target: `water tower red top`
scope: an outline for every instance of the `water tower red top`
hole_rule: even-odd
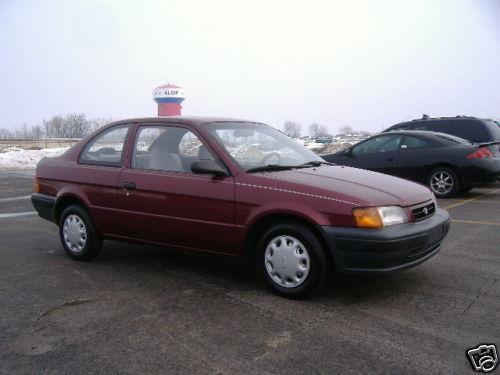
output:
[[[153,99],[158,103],[181,103],[184,99],[184,90],[179,86],[171,84],[166,84],[153,89]]]
[[[154,101],[158,104],[158,116],[164,116],[181,115],[181,104],[184,100],[184,90],[179,86],[171,84],[167,84],[156,87],[153,91],[153,97]]]

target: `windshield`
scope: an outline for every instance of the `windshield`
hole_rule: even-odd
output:
[[[247,171],[267,166],[280,167],[297,167],[309,163],[326,163],[320,157],[300,144],[284,134],[269,126],[263,124],[242,122],[214,122],[203,125],[217,141],[226,151],[237,164]]]

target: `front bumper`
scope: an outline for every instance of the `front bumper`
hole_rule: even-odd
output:
[[[53,222],[54,220],[54,215],[55,197],[39,193],[34,193],[31,197],[32,204],[38,213],[40,217]]]
[[[433,216],[422,221],[396,225],[376,230],[346,227],[323,226],[322,229],[326,236],[338,273],[364,273],[368,274],[397,272],[417,265],[432,257],[440,250],[441,244],[450,227],[450,220],[448,212],[438,208]]]

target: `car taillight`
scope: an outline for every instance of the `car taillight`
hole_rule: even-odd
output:
[[[486,147],[481,147],[483,148],[480,148],[476,151],[468,155],[467,156],[468,159],[485,158],[493,157],[494,156],[492,152]]]
[[[40,186],[39,181],[36,177],[34,181],[33,191],[36,193],[40,193]]]

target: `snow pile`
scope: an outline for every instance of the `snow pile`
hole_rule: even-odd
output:
[[[69,148],[54,148],[38,150],[26,150],[15,147],[10,147],[1,151],[0,154],[0,169],[35,169],[38,162],[44,157],[52,157],[59,156]]]

